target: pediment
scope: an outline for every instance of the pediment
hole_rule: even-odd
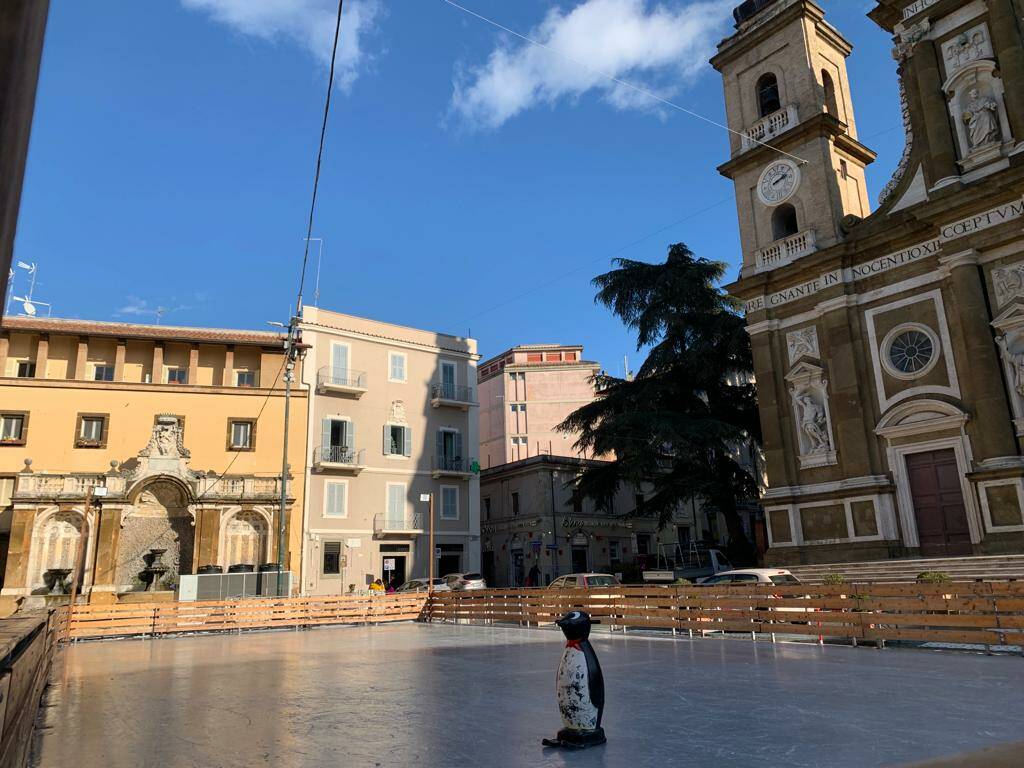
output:
[[[991,321],[991,325],[995,328],[1001,331],[1006,331],[1016,329],[1024,326],[1024,296],[1019,296],[1010,300],[1009,304]]]
[[[824,374],[824,368],[812,361],[806,358],[801,358],[790,370],[784,378],[791,383],[816,379],[821,378]]]

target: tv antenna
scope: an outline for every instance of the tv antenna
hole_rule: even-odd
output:
[[[316,271],[314,294],[314,306],[319,307],[319,290],[321,269],[323,250],[323,238],[317,237],[305,237],[302,239],[311,242],[317,242],[319,246]]]
[[[34,262],[17,261],[15,265],[18,269],[24,270],[27,274],[29,282],[28,291],[22,296],[14,296],[13,291],[13,283],[16,276],[14,269],[11,270],[10,275],[12,285],[11,290],[10,301],[20,302],[22,306],[21,314],[30,317],[39,316],[40,308],[45,308],[45,316],[50,317],[53,308],[50,303],[37,300],[33,297],[38,269],[38,265]],[[9,303],[8,312],[10,307]]]

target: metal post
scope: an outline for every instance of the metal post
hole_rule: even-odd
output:
[[[429,557],[428,596],[433,590],[433,583],[435,570],[434,531],[434,494],[432,490],[429,496],[429,501],[428,512],[429,518],[428,525]]]
[[[283,435],[281,485],[278,532],[278,563],[276,597],[280,599],[282,594],[285,542],[285,511],[287,503],[287,482],[289,470],[288,454],[291,386],[294,368],[295,338],[296,324],[300,318],[293,316],[289,324],[286,344],[285,371],[284,433]]]

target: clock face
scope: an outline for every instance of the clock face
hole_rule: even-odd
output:
[[[797,189],[800,179],[800,172],[797,165],[787,160],[780,160],[769,165],[762,173],[757,186],[758,196],[764,204],[773,206],[781,203],[790,198]]]

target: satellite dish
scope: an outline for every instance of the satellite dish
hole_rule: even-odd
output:
[[[35,270],[35,264],[31,264],[21,261],[19,261],[15,264],[20,268],[27,270],[31,272]]]
[[[23,303],[23,308],[26,315],[33,316],[37,315],[37,310],[34,304],[29,301],[25,300]]]

